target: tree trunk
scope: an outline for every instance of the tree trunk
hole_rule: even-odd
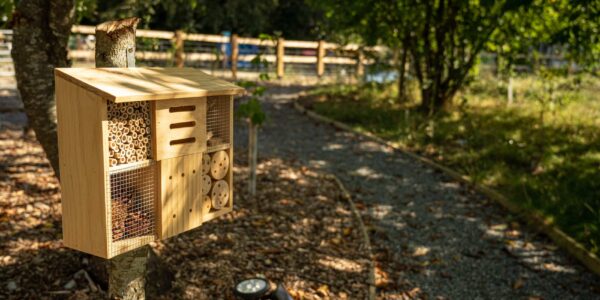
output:
[[[450,90],[446,87],[440,84],[435,83],[434,79],[429,79],[425,81],[432,82],[428,86],[424,86],[424,84],[420,83],[421,89],[421,96],[422,100],[420,110],[426,113],[431,116],[438,112],[443,111],[449,111],[452,107],[453,98],[457,90]]]
[[[407,100],[406,97],[407,96],[406,91],[406,84],[405,80],[406,74],[407,50],[404,46],[402,50],[401,60],[399,66],[399,70],[398,91],[398,96],[400,101],[398,102],[404,102]]]
[[[145,299],[147,295],[156,295],[169,289],[173,276],[166,266],[157,257],[150,246],[146,245],[138,249],[120,255],[108,261],[101,262],[108,268],[108,293],[110,298],[127,299]],[[135,33],[139,18],[130,18],[122,20],[105,22],[96,27],[96,67],[135,67]]]
[[[67,57],[67,44],[74,18],[74,0],[55,0],[51,1],[39,0],[20,0],[13,15],[13,48],[11,53],[14,63],[18,89],[28,118],[29,125],[35,132],[38,140],[42,146],[57,177],[60,177],[58,155],[55,97],[54,99],[54,68],[61,67],[68,67],[70,63]]]
[[[132,67],[131,60],[135,61],[135,34],[136,28],[140,20],[139,18],[129,18],[122,20],[105,22],[96,27],[96,42],[95,59],[96,67]],[[128,54],[130,55],[129,64],[128,63]]]

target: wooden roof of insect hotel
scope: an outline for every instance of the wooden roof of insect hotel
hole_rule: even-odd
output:
[[[190,68],[56,68],[55,74],[114,102],[127,102],[157,100],[169,100],[181,98],[242,94],[244,89],[224,80],[211,76],[199,70]]]

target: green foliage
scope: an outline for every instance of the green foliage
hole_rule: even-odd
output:
[[[536,81],[534,87],[528,90],[527,94],[532,96],[541,105],[540,116],[540,122],[544,122],[544,115],[548,109],[553,112],[573,101],[578,100],[580,95],[579,90],[581,83],[581,75],[573,76],[568,76],[566,68],[558,69],[546,68],[544,67],[539,69],[539,80]]]
[[[233,0],[172,0],[168,1],[160,0],[107,0],[103,1],[91,0],[80,0],[94,3],[96,8],[95,13],[87,16],[81,22],[85,24],[97,24],[106,20],[137,16],[142,18],[141,27],[162,30],[183,30],[189,32],[195,32],[219,34],[223,31],[228,31],[242,35],[255,36],[262,32],[280,32],[288,38],[307,39],[314,39],[318,33],[317,22],[321,13],[312,7],[305,4],[305,0],[299,0],[279,1],[275,0],[255,1]]]
[[[520,58],[519,64],[526,62],[536,68],[541,58],[537,51],[551,46],[557,50],[551,54],[564,54],[571,62],[575,62],[588,69],[592,69],[600,63],[600,1],[564,0],[547,1],[543,0],[457,1],[445,0],[439,1],[417,0],[392,1],[362,0],[344,1],[326,0],[312,2],[324,10],[326,18],[325,25],[335,33],[331,36],[341,41],[357,41],[369,44],[384,44],[393,49],[404,48],[410,52],[411,68],[419,83],[422,101],[421,108],[431,113],[448,106],[455,94],[467,85],[473,77],[479,55],[485,49],[499,54],[500,70],[507,75],[514,73],[512,67]]]
[[[344,33],[351,36],[356,35],[368,43],[382,43],[393,48],[403,47],[409,51],[412,62],[411,66],[421,88],[422,108],[432,114],[448,105],[454,96],[469,80],[469,75],[476,63],[480,53],[484,48],[492,33],[503,25],[504,15],[528,4],[529,1],[508,0],[500,1],[424,1],[418,0],[396,1],[362,1],[356,0],[342,3],[335,1],[324,1],[323,5],[332,27],[336,29],[342,28]]]
[[[238,107],[237,116],[247,118],[252,124],[257,125],[262,125],[266,119],[266,115],[263,110],[258,99],[253,97],[248,100],[242,104]]]
[[[2,0],[0,3],[0,28],[5,28],[9,27],[16,4],[19,3],[19,0]],[[79,22],[81,19],[92,16],[96,8],[96,0],[75,0],[75,4],[76,22]]]
[[[352,125],[356,128],[369,131],[430,157],[484,184],[492,186],[519,204],[538,211],[553,219],[556,224],[585,245],[593,252],[600,253],[600,119],[600,103],[596,102],[599,79],[590,76],[564,77],[564,71],[549,70],[541,77],[516,77],[515,82],[518,102],[507,108],[500,99],[504,96],[504,91],[494,78],[478,80],[460,96],[468,100],[460,108],[444,114],[436,114],[432,122],[436,130],[432,132],[429,124],[430,118],[419,113],[416,103],[399,104],[392,99],[394,86],[371,85],[332,87],[319,90],[313,96],[313,107],[317,112]],[[545,109],[552,112],[545,121],[540,120],[539,113]]]
[[[7,0],[3,1],[0,1],[0,23],[2,28],[5,28],[11,18],[13,12],[15,8],[15,4],[14,0]]]
[[[600,32],[600,1],[584,1],[562,0],[551,1],[535,0],[531,4],[507,13],[501,26],[493,33],[487,45],[488,50],[498,54],[501,58],[500,71],[506,74],[513,73],[512,67],[518,59],[520,65],[528,65],[536,70],[540,56],[539,50],[546,50],[549,46],[553,49],[549,54],[556,56],[562,55],[570,62],[575,62],[585,69],[590,70],[597,67],[600,60],[600,41],[598,37]]]
[[[266,120],[266,115],[262,108],[261,103],[260,105],[259,97],[263,96],[267,89],[263,86],[259,86],[256,82],[250,81],[239,81],[238,85],[246,89],[248,94],[250,95],[245,102],[239,105],[236,113],[236,117],[248,119],[252,124],[261,126]]]
[[[260,85],[256,82],[250,81],[242,81],[237,84],[246,89],[250,96],[248,98],[244,103],[240,104],[236,113],[238,118],[247,118],[253,125],[262,125],[266,120],[266,115],[263,110],[258,97],[263,97],[266,91],[266,87]],[[264,54],[261,50],[251,61],[251,63],[257,70],[262,71],[259,75],[259,81],[269,81],[268,68],[268,61],[264,58]],[[275,39],[273,36],[263,33],[258,36],[263,41],[267,40],[271,41]]]

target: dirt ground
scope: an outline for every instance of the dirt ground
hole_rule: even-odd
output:
[[[284,284],[296,299],[365,299],[367,291],[368,255],[349,208],[336,184],[294,161],[284,161],[277,159],[260,160],[258,179],[258,195],[253,199],[247,198],[245,182],[247,168],[235,167],[235,208],[233,213],[207,223],[199,228],[170,239],[152,244],[154,249],[175,273],[174,288],[162,299],[233,299],[231,289],[236,281],[247,277],[264,276]],[[105,288],[89,273],[89,256],[63,247],[61,241],[61,221],[60,188],[40,146],[32,133],[25,134],[22,128],[4,126],[0,132],[0,298],[17,299],[74,299],[103,298]],[[241,153],[236,163],[242,165],[243,157]]]

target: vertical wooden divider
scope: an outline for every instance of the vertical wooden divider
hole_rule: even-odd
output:
[[[322,39],[318,41],[317,54],[317,62],[316,69],[317,75],[318,77],[322,77],[324,73],[325,65],[324,67],[325,47],[325,43]]]
[[[237,80],[237,66],[239,50],[238,43],[238,35],[236,34],[232,34],[230,39],[231,53],[230,59],[231,67],[231,71],[233,80]]]
[[[284,68],[284,55],[285,49],[284,42],[284,38],[280,37],[277,39],[276,58],[276,68],[277,76],[279,79],[283,78],[285,69]]]
[[[185,58],[184,47],[185,33],[180,30],[176,30],[174,36],[174,42],[175,54],[174,52],[175,66],[179,68],[185,67],[184,66]]]
[[[357,58],[356,71],[356,75],[357,79],[361,80],[364,75],[364,63],[363,65],[364,57],[364,53],[361,48],[358,50],[357,51]]]

